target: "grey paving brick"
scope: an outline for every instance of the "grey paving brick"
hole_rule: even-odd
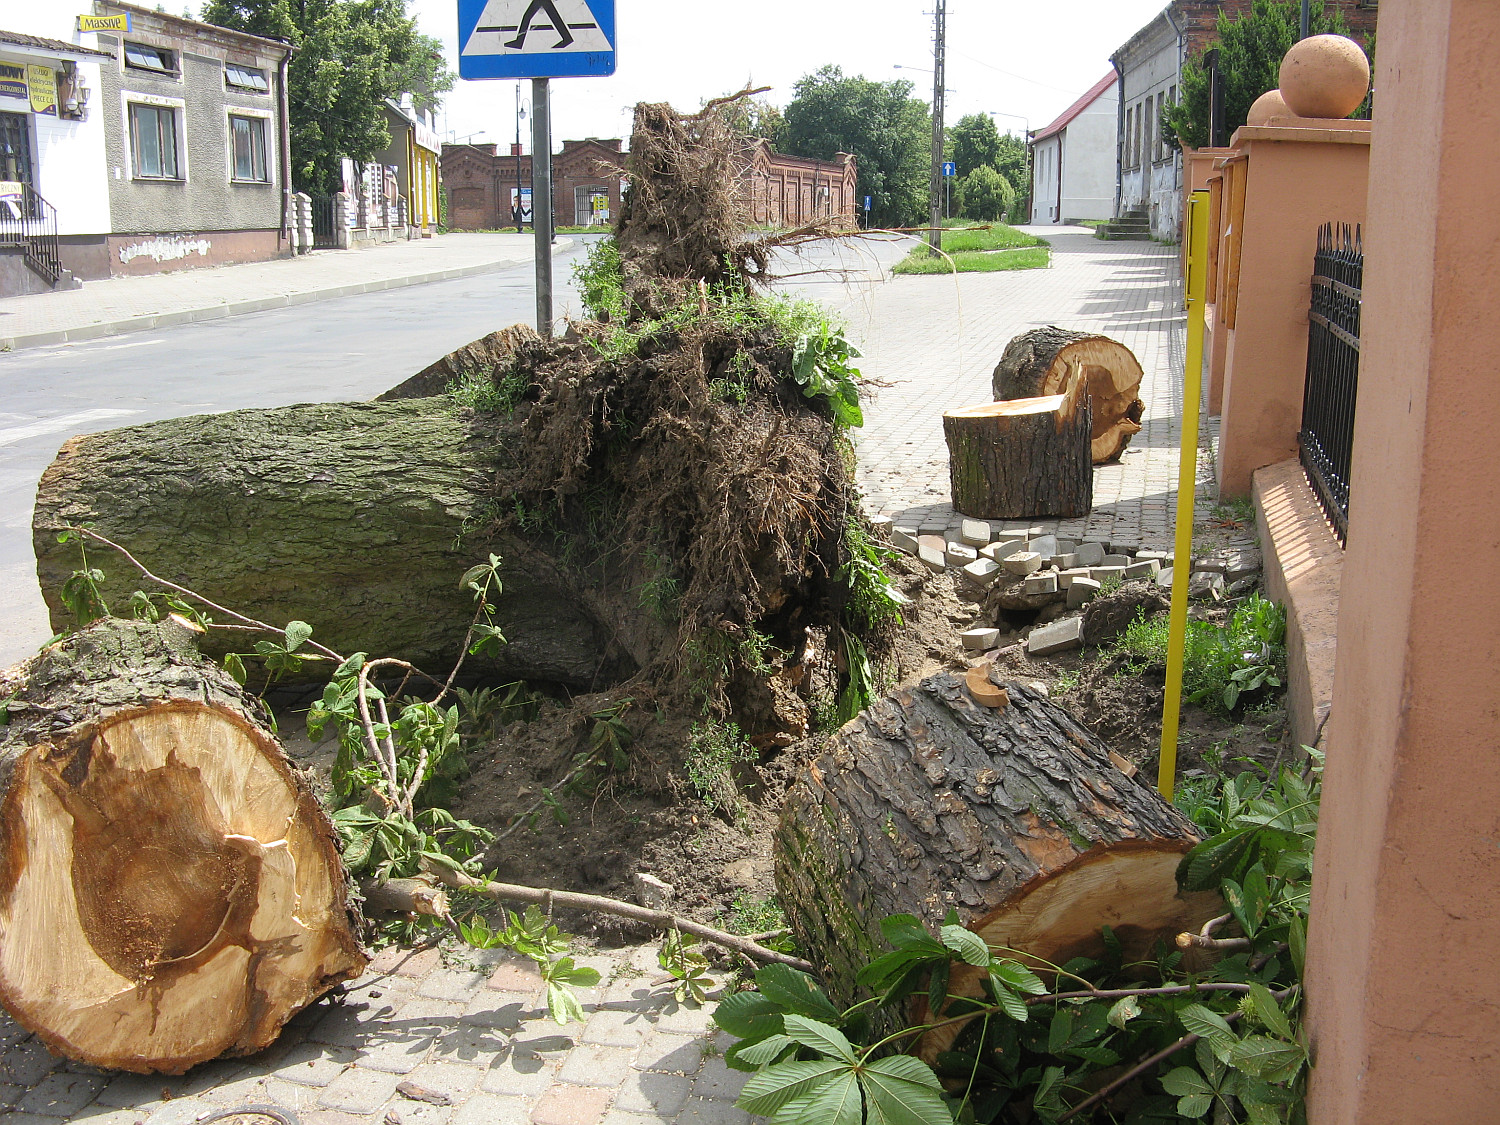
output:
[[[79,1125],[139,1125],[146,1120],[146,1114],[139,1110],[104,1107],[96,1103],[76,1114],[71,1120]],[[29,1114],[13,1114],[4,1118],[8,1125],[19,1125],[27,1119],[44,1120]]]
[[[339,1075],[323,1089],[318,1098],[318,1104],[326,1108],[357,1114],[371,1114],[393,1096],[402,1076],[353,1067]]]
[[[513,1029],[519,1026],[522,1019],[532,1014],[531,997],[522,994],[501,992],[485,989],[475,994],[467,1003],[460,1017],[463,1023],[501,1029]]]
[[[679,1004],[674,1001],[663,1010],[657,1022],[657,1027],[663,1030],[691,1033],[697,1033],[707,1030],[711,1025],[712,1005]]]
[[[631,1074],[632,1051],[628,1049],[585,1044],[579,1046],[569,1053],[558,1072],[559,1080],[580,1085],[616,1088]]]
[[[423,1064],[404,1077],[402,1081],[413,1083],[425,1089],[446,1095],[453,1104],[458,1104],[478,1087],[484,1072],[481,1068],[445,1061]]]
[[[357,1052],[350,1048],[314,1043],[305,1043],[293,1048],[268,1072],[273,1076],[304,1086],[325,1087],[352,1065],[357,1057]]]
[[[471,1025],[462,1025],[438,1037],[429,1054],[429,1061],[448,1061],[471,1066],[483,1067],[508,1054],[512,1049],[512,1039],[506,1031]]]
[[[581,1037],[583,1043],[620,1047],[638,1047],[653,1029],[653,1022],[640,1012],[628,1011],[606,1010],[597,1011],[589,1018]]]
[[[492,1094],[479,1094],[467,1100],[450,1118],[450,1125],[530,1125],[531,1119],[526,1101],[517,1097],[509,1097]]]
[[[703,1061],[706,1041],[703,1037],[657,1032],[647,1038],[635,1054],[634,1066],[638,1069],[672,1073],[696,1073]]]
[[[643,1071],[629,1075],[618,1089],[614,1104],[615,1108],[640,1113],[656,1114],[663,1117],[670,1117],[682,1109],[692,1087],[692,1079],[686,1076]]]
[[[195,1097],[167,1101],[156,1109],[145,1119],[148,1125],[192,1125],[202,1116],[209,1115],[219,1108],[208,1101]]]
[[[756,1120],[747,1113],[733,1106],[731,1102],[694,1098],[690,1098],[676,1119],[679,1125],[747,1125]]]
[[[20,1111],[65,1118],[69,1117],[93,1101],[108,1083],[108,1079],[101,1076],[55,1072],[50,1074],[21,1097],[17,1105]]]
[[[731,1101],[738,1097],[741,1090],[750,1077],[750,1073],[729,1068],[720,1057],[712,1057],[705,1060],[702,1068],[695,1080],[692,1093],[694,1097]]]
[[[41,1042],[34,1038],[28,1038],[15,1043],[0,1054],[0,1081],[29,1087],[39,1082],[48,1074],[61,1065],[62,1060],[49,1052]]]
[[[537,1098],[555,1082],[555,1068],[542,1060],[532,1057],[507,1056],[494,1062],[484,1074],[481,1083],[481,1088],[486,1092],[516,1097]]]
[[[367,1037],[366,1041],[356,1048],[358,1052],[357,1062],[361,1067],[390,1073],[405,1074],[421,1064],[429,1055],[437,1037],[429,1034],[404,1034],[398,1031],[392,1034],[377,1034]]]
[[[399,1094],[371,1116],[371,1121],[378,1125],[445,1125],[450,1122],[462,1102],[456,1105],[440,1106],[406,1098]]]
[[[420,984],[417,991],[419,996],[443,1000],[466,1002],[486,984],[487,974],[477,972],[440,968],[430,973]]]

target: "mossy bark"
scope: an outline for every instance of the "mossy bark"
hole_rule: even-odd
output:
[[[71,439],[41,478],[32,528],[39,580],[56,630],[71,623],[59,590],[80,561],[79,547],[56,542],[61,527],[83,524],[125,546],[154,572],[239,612],[279,626],[298,619],[313,624],[315,638],[339,652],[399,657],[439,674],[453,663],[474,610],[472,594],[457,585],[463,571],[493,551],[505,558],[498,620],[509,642],[496,659],[472,666],[495,673],[587,686],[612,677],[628,659],[611,651],[610,634],[553,561],[516,536],[483,536],[494,510],[496,468],[519,437],[508,423],[473,425],[443,397],[391,402],[308,405],[174,419]],[[105,595],[119,609],[142,581],[125,560],[91,547],[89,561],[106,572]],[[221,633],[204,644],[207,652],[248,651],[254,637]]]

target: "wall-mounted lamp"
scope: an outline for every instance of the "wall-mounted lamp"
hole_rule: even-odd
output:
[[[77,120],[85,120],[87,116],[87,108],[90,92],[81,73],[74,62],[64,62],[59,92],[59,112],[62,117]]]

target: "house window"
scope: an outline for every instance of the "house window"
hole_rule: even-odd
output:
[[[176,111],[172,108],[132,103],[128,107],[134,172],[135,178],[164,179],[180,179],[176,125]]]
[[[1127,108],[1125,120],[1125,130],[1123,164],[1127,170],[1133,168],[1131,142],[1134,108]]]
[[[231,145],[233,156],[233,179],[238,182],[268,183],[267,161],[266,122],[264,118],[230,115],[229,120]]]
[[[225,78],[226,86],[235,89],[255,93],[269,93],[269,86],[266,71],[230,63],[225,66]]]
[[[173,76],[177,75],[176,58],[175,52],[171,50],[125,41],[125,65],[129,68]]]

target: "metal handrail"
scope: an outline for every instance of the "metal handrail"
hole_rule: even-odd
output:
[[[52,284],[56,284],[62,274],[57,211],[28,183],[7,183],[0,186],[0,245],[20,245],[26,264]]]

